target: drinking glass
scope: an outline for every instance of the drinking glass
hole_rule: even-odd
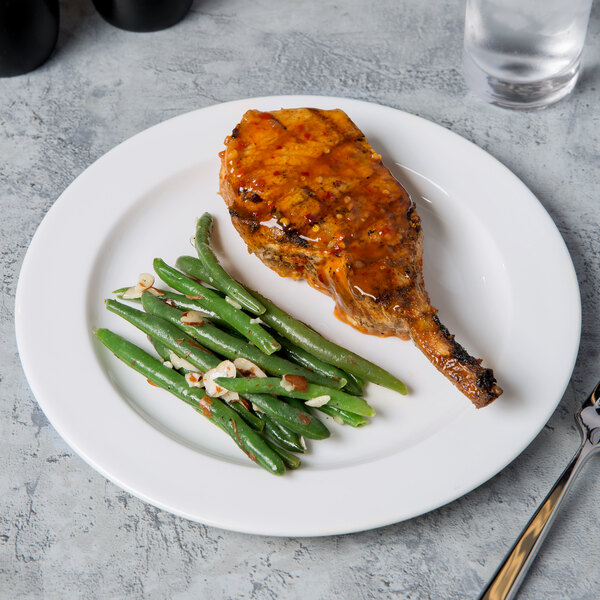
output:
[[[565,97],[574,87],[580,71],[581,57],[591,8],[592,0],[467,0],[466,7],[463,58],[463,67],[465,79],[470,88],[489,102],[503,107],[517,109],[534,109],[543,108]]]

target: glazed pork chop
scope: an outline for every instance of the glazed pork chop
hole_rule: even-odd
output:
[[[363,134],[343,111],[302,108],[270,112],[248,111],[225,142],[227,148],[221,153],[220,192],[227,204],[234,225],[252,252],[280,275],[304,279],[311,285],[334,298],[336,315],[363,332],[412,340],[438,370],[449,379],[479,408],[487,405],[501,394],[491,369],[481,366],[481,361],[471,356],[440,321],[425,289],[422,272],[422,232],[420,219],[408,194],[384,165]]]

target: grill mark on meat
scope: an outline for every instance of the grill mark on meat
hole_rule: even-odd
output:
[[[263,201],[260,195],[254,191],[250,190],[246,190],[245,188],[240,188],[240,195],[244,201],[249,201],[255,203],[259,203]]]
[[[287,241],[292,244],[299,246],[303,248],[308,248],[309,245],[307,240],[303,238],[296,229],[290,228],[288,229],[284,229],[284,235]]]
[[[248,111],[227,141],[221,164],[220,191],[228,206],[233,224],[254,253],[280,275],[306,279],[310,285],[330,295],[336,302],[336,315],[367,333],[410,337],[427,358],[480,408],[501,394],[491,370],[480,365],[481,361],[472,357],[439,320],[436,309],[431,307],[422,276],[422,228],[416,208],[407,193],[384,166],[381,158],[368,143],[364,135],[341,110],[291,109],[265,113]]]
[[[255,232],[260,228],[260,224],[252,219],[245,219],[240,216],[235,210],[230,208],[228,212],[233,219],[235,219],[249,229],[250,231]]]
[[[305,187],[302,188],[302,191],[310,198],[316,198],[317,196],[315,192],[310,188],[305,186]]]

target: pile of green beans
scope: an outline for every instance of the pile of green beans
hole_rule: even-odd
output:
[[[174,394],[227,433],[248,457],[266,470],[278,476],[301,465],[298,455],[306,451],[305,438],[317,440],[329,437],[330,432],[314,411],[330,416],[337,422],[355,427],[363,427],[375,413],[361,395],[367,380],[406,394],[405,385],[392,375],[361,357],[330,342],[256,292],[248,289],[229,275],[219,263],[209,244],[213,218],[207,212],[197,222],[194,243],[199,258],[184,256],[177,258],[175,269],[157,257],[153,263],[156,274],[171,290],[146,289],[136,298],[122,297],[127,288],[115,290],[116,297],[133,301],[141,310],[115,300],[106,300],[107,309],[129,322],[148,336],[159,358],[154,357],[124,338],[106,329],[95,330],[96,337],[123,362],[142,374],[150,382]],[[209,397],[203,389],[189,386],[187,378],[194,372],[206,373],[228,359],[232,361],[239,358],[248,360],[267,374],[256,378],[238,369],[236,377],[220,377],[213,380],[221,390],[220,397]],[[320,397],[313,408],[304,404]],[[197,311],[190,322],[189,311]]]
[[[282,476],[285,471],[285,462],[280,453],[274,450],[265,437],[248,426],[244,420],[228,406],[217,398],[208,398],[196,388],[190,388],[187,384],[185,378],[172,369],[168,368],[160,361],[130,342],[107,329],[98,329],[94,331],[97,338],[122,361],[140,373],[155,385],[171,392],[214,423],[229,435],[248,457],[270,472]]]

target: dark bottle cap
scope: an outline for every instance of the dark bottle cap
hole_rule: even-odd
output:
[[[0,76],[4,77],[20,75],[33,70],[45,62],[52,52],[56,44],[59,28],[59,9],[58,0],[0,0]]]
[[[93,0],[95,7],[105,20],[115,26],[129,31],[144,32],[157,31],[171,27],[184,18],[191,6],[193,0]]]

